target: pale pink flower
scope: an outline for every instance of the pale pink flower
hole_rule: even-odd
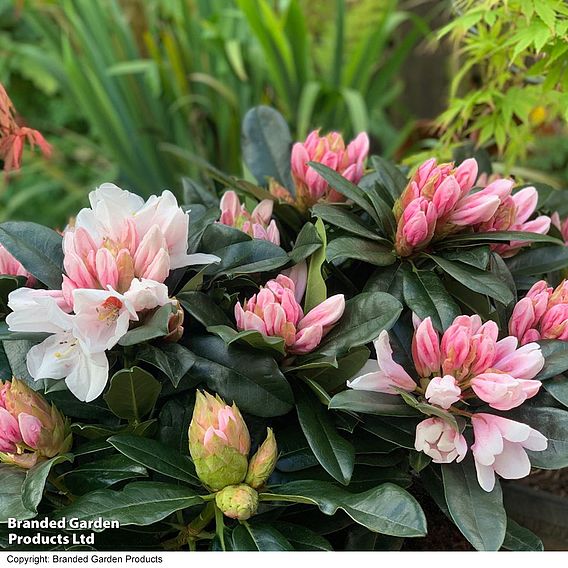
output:
[[[392,356],[392,349],[390,345],[388,332],[384,329],[374,343],[377,357],[376,361],[370,359],[369,364],[366,368],[368,372],[346,383],[348,387],[357,390],[371,391],[389,394],[397,394],[397,388],[410,392],[414,391],[417,386],[415,382],[399,363],[395,362]]]
[[[313,351],[342,315],[345,307],[344,295],[340,294],[331,297],[314,308],[304,316],[303,311],[295,296],[295,283],[289,278],[281,274],[276,279],[268,281],[264,287],[257,293],[243,303],[238,302],[235,306],[235,316],[238,330],[255,330],[266,336],[274,336],[283,338],[288,352],[300,354]]]
[[[471,447],[475,462],[479,484],[485,491],[489,492],[493,490],[495,483],[495,473],[506,479],[519,479],[528,475],[531,467],[529,459],[525,449],[533,451],[541,451],[546,449],[548,444],[546,437],[536,430],[525,424],[508,419],[484,413],[477,413],[472,416],[472,420],[475,442]]]
[[[547,234],[552,220],[544,214],[531,221],[527,220],[534,214],[538,201],[538,191],[533,187],[526,187],[514,194],[505,196],[494,214],[490,219],[476,227],[475,230],[479,232],[504,231],[520,231]],[[530,241],[512,241],[508,244],[493,244],[491,248],[504,257],[510,257],[517,253],[522,247],[530,245]]]
[[[539,390],[541,385],[540,381],[534,380],[517,379],[505,373],[487,372],[475,376],[471,381],[471,388],[480,399],[488,403],[491,408],[505,411],[519,406],[526,400],[536,395]]]
[[[568,340],[568,282],[564,281],[554,290],[544,281],[538,281],[529,291],[514,307],[509,323],[509,332],[518,338],[523,345],[540,339],[551,339]]]
[[[89,195],[91,207],[82,209],[77,216],[74,226],[67,229],[64,235],[64,264],[65,272],[62,289],[68,304],[72,305],[73,290],[83,288],[107,290],[109,286],[121,293],[127,292],[134,277],[163,282],[171,270],[195,264],[208,264],[219,261],[218,256],[203,254],[187,255],[188,224],[189,216],[178,206],[174,195],[167,190],[159,197],[153,196],[146,202],[139,196],[107,183],[102,185]]]
[[[442,419],[437,417],[431,417],[419,423],[416,429],[415,449],[422,452],[431,457],[434,463],[450,463],[454,461],[460,462],[464,459],[467,452],[467,444],[465,438],[448,423]]]
[[[435,159],[430,159],[419,167],[395,205],[394,212],[398,223],[395,244],[396,251],[401,256],[408,256],[427,247],[432,241],[488,221],[496,212],[502,199],[511,193],[513,182],[509,180],[497,180],[480,191],[472,192],[478,169],[477,162],[473,159],[466,160],[456,168],[453,163],[437,164]]]
[[[412,354],[416,369],[421,377],[427,377],[438,372],[441,368],[441,363],[440,340],[438,334],[432,324],[431,319],[429,316],[416,327],[412,342]]]
[[[132,281],[129,289],[125,292],[124,296],[132,306],[136,312],[141,312],[145,310],[150,310],[164,305],[170,302],[168,295],[168,289],[166,285],[162,283],[147,279],[139,279],[135,278]]]
[[[425,392],[425,396],[429,403],[440,407],[444,409],[448,409],[455,403],[461,399],[461,390],[455,378],[450,375],[446,375],[443,377],[435,377],[429,382]]]
[[[280,245],[280,235],[275,221],[271,220],[274,202],[270,199],[262,200],[255,208],[251,214],[246,210],[245,205],[241,203],[238,196],[234,191],[231,190],[224,193],[220,202],[221,216],[219,222],[225,225],[237,228],[257,239],[269,241],[276,245]]]

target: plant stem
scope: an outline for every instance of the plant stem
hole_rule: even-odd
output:
[[[216,525],[216,534],[219,539],[221,546],[222,551],[226,551],[225,543],[224,538],[224,528],[225,528],[224,524],[223,515],[222,511],[218,508],[214,502],[213,502]]]

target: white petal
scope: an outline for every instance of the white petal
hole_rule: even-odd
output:
[[[179,267],[195,265],[205,265],[217,263],[221,262],[221,259],[215,255],[208,254],[202,253],[194,253],[196,254],[184,255],[183,259],[177,261],[176,263]],[[171,264],[172,262],[172,270],[174,267],[174,260],[172,255]]]
[[[546,437],[535,429],[531,429],[528,439],[522,442],[522,446],[527,449],[534,451],[541,451],[545,450],[548,446],[548,441]]]
[[[477,475],[478,482],[482,489],[487,492],[491,492],[495,485],[495,477],[493,468],[490,466],[486,466],[481,464],[475,459],[475,464]]]
[[[108,373],[109,367],[108,360],[105,353],[90,354],[80,351],[75,367],[66,379],[66,383],[70,391],[81,401],[89,402],[97,398],[102,392],[108,380]]]
[[[501,454],[495,457],[495,462],[493,466],[495,472],[505,479],[519,479],[529,475],[531,466],[529,459],[526,453],[520,443],[514,443],[505,441],[503,451]]]
[[[60,379],[65,377],[74,369],[78,355],[78,341],[69,333],[64,333],[51,336],[39,344],[32,347],[27,355],[27,365],[30,375],[36,380],[48,378],[56,379]]]

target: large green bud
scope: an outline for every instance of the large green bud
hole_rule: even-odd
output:
[[[248,470],[246,475],[245,482],[254,489],[258,489],[265,484],[273,471],[278,457],[278,451],[276,441],[272,429],[268,427],[267,432],[267,437],[249,462]]]
[[[258,494],[256,490],[245,484],[231,485],[224,488],[215,495],[216,505],[223,513],[227,517],[244,521],[248,519],[255,514],[258,507]]]
[[[237,484],[243,481],[247,472],[250,441],[248,429],[241,414],[236,405],[228,406],[218,395],[214,396],[197,391],[194,411],[189,430],[189,447],[192,458],[195,464],[197,474],[204,485],[214,491],[219,490],[229,485]]]

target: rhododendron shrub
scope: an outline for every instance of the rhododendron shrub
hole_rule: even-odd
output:
[[[3,317],[0,358],[0,469],[5,493],[23,498],[0,502],[0,521],[40,517],[90,519],[95,509],[122,526],[95,533],[96,550],[296,550],[393,549],[436,528],[425,521],[436,505],[477,550],[543,549],[538,536],[507,519],[514,514],[500,489],[530,475],[533,468],[556,469],[568,467],[568,371],[567,250],[562,237],[564,211],[556,192],[484,171],[474,158],[446,164],[431,158],[410,172],[372,154],[365,133],[351,139],[317,130],[294,144],[282,118],[266,107],[248,127],[243,142],[247,181],[210,169],[212,179],[184,180],[184,198],[163,187],[145,202],[135,192],[106,183],[97,188],[61,233],[34,223],[0,223],[0,298]]]

